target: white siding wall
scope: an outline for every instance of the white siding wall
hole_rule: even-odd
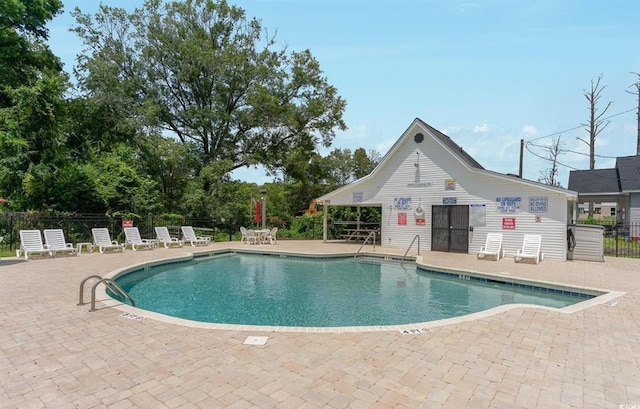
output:
[[[629,216],[628,223],[640,223],[640,193],[632,193],[629,197]]]
[[[406,249],[416,235],[420,235],[422,250],[431,250],[431,205],[442,205],[444,197],[455,197],[458,205],[486,204],[486,226],[476,227],[469,235],[469,252],[474,254],[484,245],[487,232],[503,232],[503,244],[507,255],[514,255],[521,246],[524,233],[539,234],[543,235],[542,248],[546,258],[561,260],[566,260],[567,198],[561,194],[517,181],[468,170],[444,148],[420,127],[415,126],[407,131],[412,136],[418,131],[426,135],[422,143],[415,143],[413,137],[405,138],[403,143],[381,168],[360,183],[354,184],[352,189],[345,189],[331,196],[331,204],[353,204],[353,192],[362,193],[363,204],[378,205],[382,206],[382,245]],[[521,211],[513,214],[504,214],[497,211],[496,197],[521,197]],[[536,223],[536,215],[529,212],[529,196],[546,196],[548,200],[548,212],[541,214],[541,221]],[[394,198],[411,197],[411,210],[398,210],[394,208]],[[427,220],[424,226],[415,225],[414,209],[420,204],[424,210]],[[502,217],[514,217],[516,221],[516,230],[502,230]],[[398,225],[398,212],[407,212],[407,225]],[[456,190],[445,190],[446,179],[456,179]],[[419,157],[419,168],[415,166]],[[419,176],[415,173],[419,169]]]

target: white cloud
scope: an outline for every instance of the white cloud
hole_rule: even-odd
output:
[[[467,2],[463,2],[454,7],[454,9],[458,11],[463,12],[471,11],[483,8],[482,4],[477,3]]]
[[[490,131],[488,124],[484,123],[485,124],[475,126],[473,130],[474,133],[486,133]]]
[[[463,126],[450,126],[441,130],[442,133],[448,136],[453,133],[459,132],[465,129]]]
[[[537,137],[539,133],[538,132],[538,131],[534,126],[530,125],[525,125],[523,128],[523,132],[529,137]]]
[[[361,147],[369,150],[367,143],[371,138],[373,131],[365,124],[361,123],[350,127],[345,131],[338,131],[330,147],[321,147],[317,150],[322,156],[326,155],[331,151],[338,148],[341,149],[349,149],[354,150]]]
[[[637,132],[637,125],[635,124],[624,124],[622,127],[622,132],[626,134],[633,134]]]
[[[598,147],[604,147],[610,145],[610,140],[606,138],[602,137],[598,137],[597,139],[596,137],[596,152]]]
[[[480,137],[476,136],[469,128],[453,136],[452,139],[484,167],[489,170],[504,173],[517,173],[519,153],[519,138],[510,133],[497,130],[486,130],[487,134]]]
[[[388,139],[376,144],[374,148],[381,156],[384,156],[391,148],[396,141],[396,139]]]
[[[351,127],[341,134],[342,139],[346,141],[354,141],[359,142],[365,140],[372,132],[366,124],[362,123]]]

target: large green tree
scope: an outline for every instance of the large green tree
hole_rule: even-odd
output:
[[[57,72],[61,71],[61,64],[46,45],[48,34],[46,23],[61,11],[63,3],[59,0],[2,0],[0,4],[0,109],[14,104],[8,94],[12,88],[34,84],[43,72],[50,71]]]
[[[47,34],[46,23],[61,11],[62,3],[58,0],[10,0],[0,2],[0,195],[11,198],[10,206],[15,209],[38,209],[54,203],[63,203],[69,196],[60,199],[53,190],[58,189],[66,194],[73,189],[84,189],[70,178],[78,169],[63,169],[68,165],[66,161],[64,128],[66,121],[66,105],[63,95],[67,88],[67,77],[63,72],[59,59],[55,57],[46,44]],[[60,182],[55,188],[52,184],[57,176]]]
[[[353,154],[353,175],[355,179],[359,179],[371,173],[375,167],[379,164],[381,160],[381,156],[379,152],[371,148],[368,152],[363,148],[357,148]]]
[[[102,6],[96,15],[83,14],[77,8],[74,14],[78,23],[75,30],[86,45],[86,53],[80,56],[76,73],[83,90],[102,101],[116,101],[130,121],[138,121],[140,129],[165,134],[170,133],[183,142],[194,142],[202,154],[202,164],[223,159],[227,171],[258,164],[275,169],[283,168],[289,151],[298,148],[310,153],[320,144],[329,146],[337,129],[346,129],[342,116],[346,103],[323,75],[318,62],[308,50],[288,53],[286,49],[275,49],[275,38],[266,34],[259,20],[246,18],[244,11],[223,1],[191,0],[164,3],[159,0],[147,0],[142,8],[129,14],[123,9]]]

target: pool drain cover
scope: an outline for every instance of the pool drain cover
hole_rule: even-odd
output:
[[[246,345],[265,345],[268,339],[268,337],[264,336],[251,336],[247,337],[243,344]]]

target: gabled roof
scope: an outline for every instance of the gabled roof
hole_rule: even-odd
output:
[[[568,188],[576,191],[583,195],[603,194],[606,193],[610,194],[633,191],[640,191],[640,156],[616,157],[616,168],[591,170],[575,170],[570,172]]]
[[[390,159],[404,141],[412,136],[407,132],[417,124],[422,128],[437,141],[443,145],[445,149],[451,153],[464,166],[472,172],[485,174],[491,176],[509,180],[562,194],[572,198],[577,198],[577,192],[549,185],[539,182],[520,178],[516,176],[508,175],[483,169],[485,168],[466,152],[449,137],[426,123],[417,117],[383,157],[380,162],[369,175],[337,189],[318,198],[317,199],[319,203],[344,190],[351,188],[372,178],[388,163]]]
[[[485,169],[479,163],[458,145],[448,136],[437,130],[418,118],[416,118],[414,122],[418,122],[423,126],[431,131],[436,138],[437,138],[446,146],[453,152],[464,162],[470,167],[478,169]]]
[[[574,170],[570,171],[568,189],[576,191],[580,194],[611,193],[615,193],[619,192],[618,178],[616,169],[599,169],[595,170]]]
[[[621,191],[640,191],[640,156],[629,156],[625,157],[618,157],[616,160],[616,168],[618,172]]]

